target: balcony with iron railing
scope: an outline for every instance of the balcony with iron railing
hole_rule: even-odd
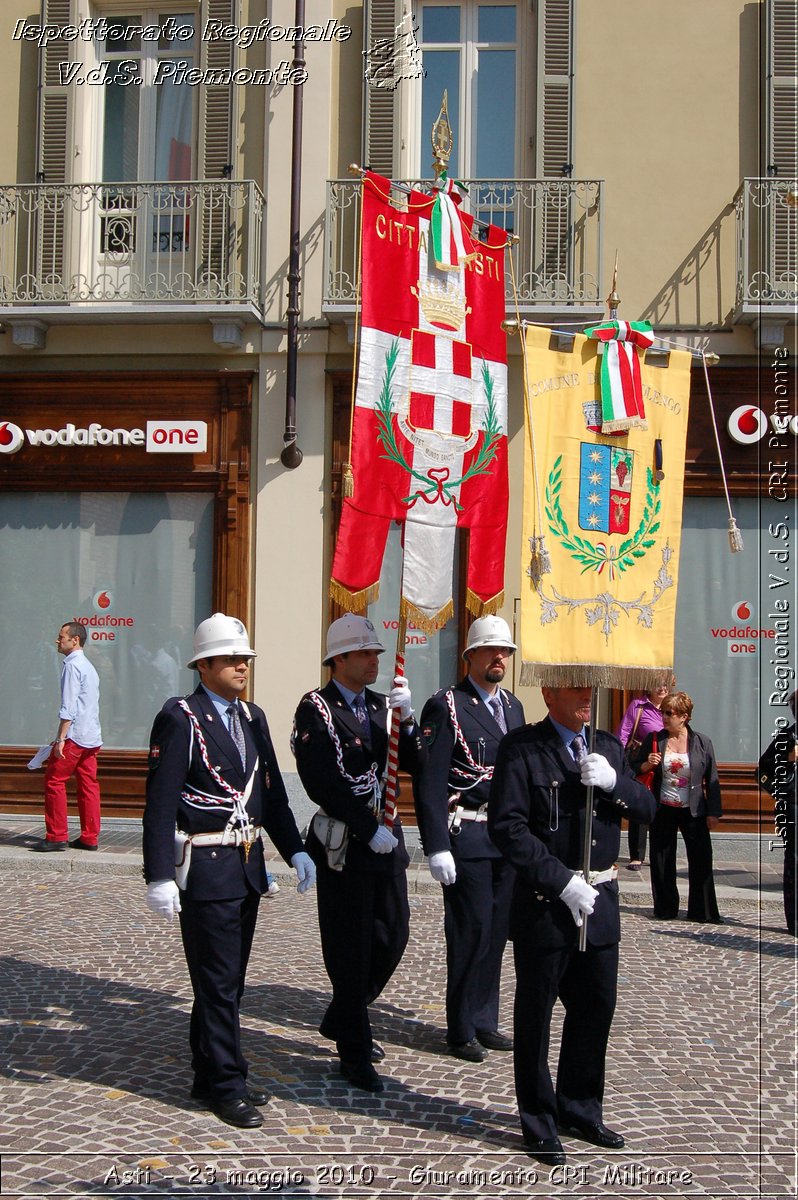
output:
[[[546,322],[588,323],[603,316],[602,267],[601,180],[548,179],[544,180],[467,180],[468,196],[463,208],[481,222],[493,224],[514,235],[506,273],[507,312],[511,317],[518,310],[522,318]],[[332,180],[327,183],[323,308],[328,317],[345,321],[353,317],[356,297],[359,231],[359,180]],[[410,189],[430,191],[431,182],[414,180],[393,183],[393,195],[397,208],[403,209]]]
[[[167,314],[187,320],[246,321],[262,317],[261,255],[264,209],[264,197],[254,181],[166,182],[8,185],[0,187],[0,318],[14,324],[34,320],[47,324],[69,321],[161,321]]]
[[[744,324],[769,324],[776,330],[795,324],[798,311],[798,180],[775,178],[745,178],[734,198],[737,244],[735,321]]]

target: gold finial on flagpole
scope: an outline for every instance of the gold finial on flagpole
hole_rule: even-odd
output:
[[[454,138],[448,115],[448,91],[444,89],[441,108],[437,118],[433,125],[431,133],[431,141],[434,158],[432,166],[436,179],[446,172],[453,147]]]
[[[618,259],[618,251],[616,250],[615,260],[611,291],[606,300],[609,311],[609,319],[614,320],[617,318],[617,310],[620,304],[620,298],[617,293]]]

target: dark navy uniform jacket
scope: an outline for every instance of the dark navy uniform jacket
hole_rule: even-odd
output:
[[[459,834],[452,836],[449,831],[448,799],[457,792],[461,798],[456,802],[468,809],[477,809],[488,802],[491,781],[484,779],[472,786],[475,774],[456,738],[445,689],[431,696],[424,707],[421,718],[421,731],[427,745],[428,761],[423,774],[414,781],[415,808],[424,851],[428,856],[440,851],[455,849],[459,858],[501,857],[491,840],[484,822],[462,821]],[[504,735],[492,714],[467,677],[452,689],[457,719],[473,760],[479,765],[492,766],[495,762],[500,741]],[[511,693],[500,690],[508,732],[524,724],[523,706]]]
[[[379,827],[378,819],[369,807],[370,796],[356,794],[351,783],[341,774],[334,745],[322,716],[307,693],[300,702],[296,712],[294,748],[298,772],[307,795],[329,816],[344,821],[351,831],[343,871],[359,870],[393,873],[404,870],[409,862],[398,816],[392,830],[400,845],[389,854],[376,854],[367,845]],[[366,688],[364,693],[370,724],[370,745],[365,741],[361,724],[335,684],[331,680],[319,693],[328,706],[340,744],[343,770],[354,779],[365,774],[374,765],[378,780],[382,782],[388,753],[387,710],[386,696]],[[403,769],[413,774],[421,769],[427,757],[417,725],[412,730],[399,732],[399,765]],[[305,848],[317,864],[326,865],[326,854],[311,828]]]
[[[174,837],[176,827],[188,833],[222,832],[231,814],[232,799],[207,770],[190,718],[179,706],[180,697],[169,698],[155,719],[151,735],[143,830],[144,875],[147,882],[175,878]],[[228,729],[202,686],[185,699],[200,723],[210,763],[230,786],[242,793],[257,761],[258,767],[246,808],[253,824],[263,826],[285,861],[304,848],[290,807],[263,710],[253,704],[239,707],[247,754],[246,771]],[[193,846],[186,894],[196,899],[231,899],[246,896],[248,885],[260,894],[265,888],[263,849],[259,838],[251,847],[247,862],[241,846]]]
[[[495,844],[517,870],[511,915],[510,937],[522,926],[539,946],[559,947],[576,940],[578,932],[570,910],[558,897],[575,872],[582,868],[582,846],[587,789],[581,782],[578,768],[549,717],[507,735],[500,747],[494,772],[488,811],[488,829]],[[616,785],[610,793],[595,789],[591,858],[591,870],[600,871],[615,865],[620,846],[620,825],[622,816],[648,825],[653,819],[656,805],[651,792],[636,781],[619,740],[607,732],[597,730],[594,750],[606,758],[617,773]],[[621,940],[617,880],[600,883],[595,908],[587,923],[587,940],[596,945],[612,944]]]

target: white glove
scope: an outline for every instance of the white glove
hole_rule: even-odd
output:
[[[147,883],[147,904],[153,912],[171,922],[181,910],[180,893],[176,883],[172,880],[163,880]]]
[[[450,851],[440,851],[432,854],[429,858],[428,866],[433,879],[437,882],[445,886],[453,884],[456,880],[456,867],[454,858]]]
[[[376,832],[370,840],[368,844],[370,849],[378,854],[388,854],[399,844],[397,839],[386,826],[379,826]]]
[[[316,878],[316,869],[315,864],[309,855],[304,852],[296,852],[291,859],[291,865],[295,869],[298,881],[297,888],[297,893],[303,893],[310,889],[314,885]]]
[[[596,753],[590,753],[584,760],[581,766],[581,782],[587,786],[591,785],[603,791],[609,792],[614,788],[617,777],[617,773],[604,756]]]
[[[575,874],[560,894],[560,898],[567,906],[571,912],[577,927],[581,927],[583,923],[583,915],[590,915],[593,911],[598,894],[598,890],[585,882],[580,875]]]
[[[388,702],[391,709],[398,711],[399,719],[403,722],[409,720],[413,715],[411,699],[411,694],[407,680],[401,676],[397,676],[394,680],[394,686],[389,695]]]

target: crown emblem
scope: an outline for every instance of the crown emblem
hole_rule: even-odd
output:
[[[422,311],[427,320],[433,325],[450,330],[458,330],[464,322],[466,315],[472,311],[466,303],[465,293],[461,287],[442,284],[429,279],[410,289],[417,298]]]

